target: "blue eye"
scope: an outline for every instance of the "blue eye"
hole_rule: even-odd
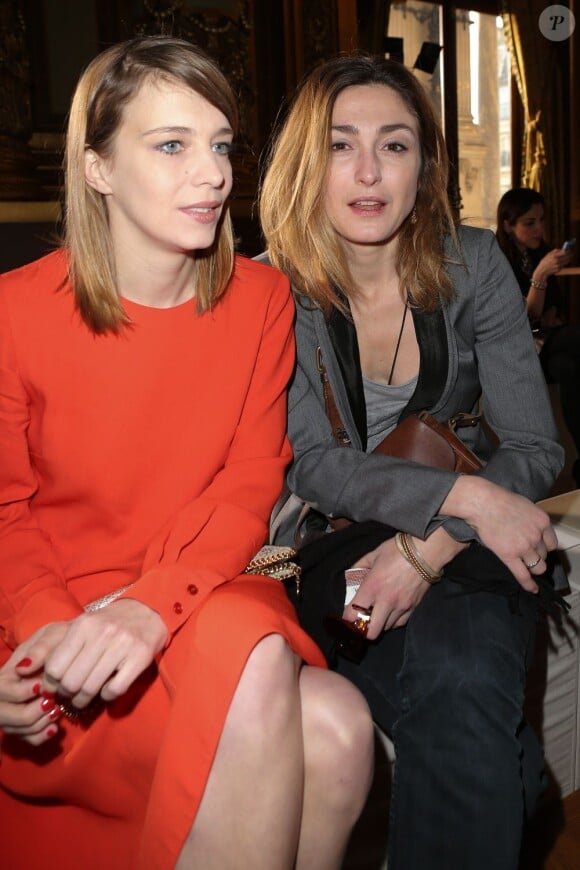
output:
[[[229,156],[232,152],[234,147],[232,142],[224,142],[226,141],[216,143],[212,146],[212,150],[216,153],[223,156]]]
[[[172,155],[179,153],[183,150],[183,145],[180,141],[176,140],[170,140],[172,141],[165,142],[157,146],[158,150],[165,154]]]

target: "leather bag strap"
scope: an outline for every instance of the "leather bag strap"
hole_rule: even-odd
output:
[[[325,405],[325,412],[331,424],[334,436],[340,447],[346,447],[350,446],[351,442],[337,407],[326,369],[323,362],[321,348],[317,346],[316,353],[316,357],[317,367],[321,380]]]

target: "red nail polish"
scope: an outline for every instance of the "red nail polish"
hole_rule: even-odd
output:
[[[39,695],[41,691],[41,684],[39,683],[35,683],[32,687],[32,691],[34,695]]]
[[[47,730],[46,735],[49,739],[53,737],[57,734],[58,730],[58,729],[52,727]]]
[[[55,693],[46,691],[42,691],[42,697],[49,700],[54,701],[55,695]]]
[[[54,707],[54,700],[46,696],[41,702],[40,706],[42,710],[46,712],[51,711]]]
[[[55,706],[48,714],[50,719],[54,721],[60,718],[61,712],[58,706]]]
[[[32,663],[32,660],[28,657],[24,657],[20,662],[16,664],[16,668],[25,668],[29,667]]]

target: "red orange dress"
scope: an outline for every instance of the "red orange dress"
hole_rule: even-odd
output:
[[[5,734],[0,765],[0,864],[8,870],[43,870],[47,867],[167,870],[173,867],[196,813],[232,696],[251,649],[267,634],[280,632],[306,661],[323,666],[321,654],[297,624],[282,587],[273,579],[240,575],[245,565],[265,540],[269,512],[281,488],[290,453],[286,437],[286,386],[293,364],[292,305],[285,277],[271,268],[238,257],[230,289],[212,311],[198,316],[193,300],[165,310],[123,301],[133,325],[118,335],[94,336],[82,322],[66,279],[66,256],[61,250],[0,278],[0,590],[1,662],[16,645],[45,623],[76,617],[87,603],[128,584],[134,584],[125,594],[159,611],[171,635],[165,650],[125,696],[108,705],[87,723],[60,722],[60,736],[36,749]]]

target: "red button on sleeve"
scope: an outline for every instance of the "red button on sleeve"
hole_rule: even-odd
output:
[[[181,614],[183,610],[183,605],[179,602],[175,602],[173,606],[173,611],[177,614]]]
[[[198,587],[194,584],[189,584],[187,588],[187,592],[191,595],[196,595],[198,592]]]

